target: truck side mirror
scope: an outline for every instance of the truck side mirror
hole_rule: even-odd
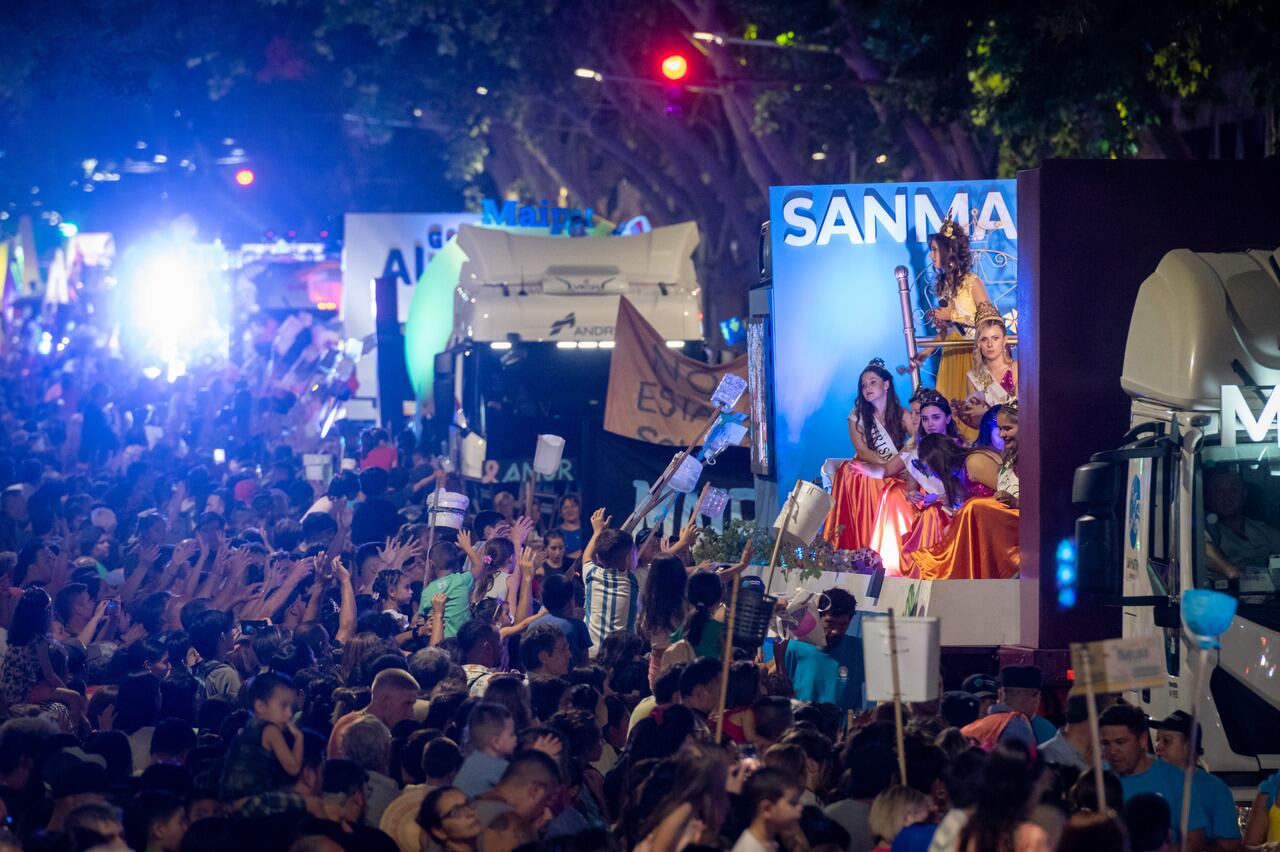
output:
[[[1119,491],[1119,483],[1116,466],[1103,462],[1090,462],[1076,468],[1073,481],[1073,503],[1085,512],[1076,519],[1075,530],[1077,558],[1077,584],[1081,591],[1104,596],[1119,596],[1123,590],[1118,528],[1115,506]]]

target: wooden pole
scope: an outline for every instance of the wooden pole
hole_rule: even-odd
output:
[[[732,576],[732,588],[727,616],[725,624],[725,634],[722,652],[722,664],[715,740],[719,743],[723,733],[725,718],[728,683],[732,660],[733,636],[736,617],[736,609],[741,581],[741,576],[735,572]]]
[[[1198,739],[1198,718],[1205,679],[1205,669],[1211,653],[1209,648],[1200,648],[1193,676],[1192,715],[1191,731],[1188,739],[1189,751],[1187,765],[1184,771],[1184,777],[1182,803],[1180,818],[1180,852],[1187,852],[1189,819],[1192,791],[1192,782],[1196,769],[1195,764]]]
[[[897,751],[897,756],[899,767],[899,784],[907,785],[904,729],[898,660],[898,651],[896,631],[896,622],[894,612],[891,607],[888,611],[891,673],[894,703]]]
[[[435,542],[437,519],[439,511],[439,502],[442,491],[442,479],[437,479],[436,488],[431,499],[429,514],[429,530],[427,551],[424,555],[422,579],[424,587],[427,585],[430,568],[430,552]]]
[[[712,429],[722,413],[720,409],[716,408],[704,424],[695,438],[687,447],[675,456],[664,472],[652,485],[642,505],[648,508],[634,510],[621,527],[623,531],[630,531],[640,519],[651,510],[651,504],[655,495],[663,489],[688,456],[692,454],[694,447],[700,445],[708,433]]]
[[[1083,663],[1083,673],[1091,740],[1093,769],[1096,788],[1099,813],[1104,814],[1108,813],[1107,806],[1097,709],[1091,667],[1090,656],[1086,647],[1080,655]]]
[[[785,515],[776,538],[769,565],[769,573],[765,595],[771,594],[771,587],[778,559],[781,543],[792,516],[796,508],[796,496],[798,492],[799,481],[797,480],[788,498]]]

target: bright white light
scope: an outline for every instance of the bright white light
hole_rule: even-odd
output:
[[[498,351],[503,351],[512,349],[512,343],[509,341],[493,341],[490,345],[490,349]]]
[[[153,381],[160,376],[162,371],[161,368],[154,366],[147,366],[142,371],[143,375],[149,380]]]
[[[578,343],[575,341],[558,341],[556,345],[557,349],[574,349],[578,348]]]
[[[599,82],[603,80],[603,75],[593,69],[583,68],[579,68],[574,71],[576,77],[587,79],[591,79]]]
[[[825,152],[817,151],[818,152],[813,152],[811,156],[813,160],[818,161],[825,160],[827,156]]]
[[[78,227],[75,223],[69,222],[62,222],[58,227],[60,232],[63,237],[68,238],[76,236],[78,233]]]
[[[49,355],[52,351],[53,346],[51,333],[47,332],[44,332],[37,347],[38,354],[43,355]]]
[[[209,309],[205,305],[208,294],[202,286],[196,270],[177,253],[157,255],[141,266],[133,282],[131,297],[133,319],[140,331],[145,334],[166,360],[174,360],[180,344],[184,346],[197,339]]]
[[[685,341],[677,340],[669,340],[665,342],[667,347],[673,349],[679,349],[685,347]]]
[[[187,368],[186,361],[179,359],[175,359],[170,361],[168,365],[167,376],[168,382],[173,383],[179,377],[185,375]]]
[[[422,108],[413,108],[413,114],[415,118],[421,118],[424,114]]]
[[[166,155],[160,154],[156,154],[153,158],[153,162],[156,164],[165,164],[168,160]]]
[[[581,341],[578,345],[578,349],[595,349],[599,348],[599,343],[596,341]]]
[[[615,341],[601,341],[599,345],[599,349],[615,349]]]
[[[475,91],[479,95],[484,96],[488,94],[489,92],[488,88],[484,86],[477,86]]]

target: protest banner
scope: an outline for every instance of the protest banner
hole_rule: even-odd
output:
[[[604,427],[608,432],[652,443],[679,446],[700,443],[706,433],[705,422],[717,409],[711,398],[728,373],[746,379],[746,356],[718,365],[710,365],[685,356],[667,346],[666,342],[626,298],[621,298],[615,330],[615,345],[611,359]],[[748,410],[745,392],[732,410],[742,412]]]

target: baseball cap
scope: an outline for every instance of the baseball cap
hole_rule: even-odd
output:
[[[1005,688],[1041,689],[1043,680],[1041,672],[1038,667],[1031,665],[1011,665],[1001,669],[999,677],[1000,685]]]
[[[995,698],[998,690],[998,684],[995,678],[986,674],[974,674],[966,678],[962,684],[962,691],[970,694],[978,698]]]
[[[948,724],[954,727],[962,728],[978,719],[980,710],[980,701],[977,696],[965,691],[948,691],[943,694],[941,704],[941,713]]]
[[[1179,710],[1160,720],[1151,720],[1150,728],[1156,730],[1171,730],[1182,734],[1189,739],[1191,731],[1192,721],[1192,716],[1184,711]]]

